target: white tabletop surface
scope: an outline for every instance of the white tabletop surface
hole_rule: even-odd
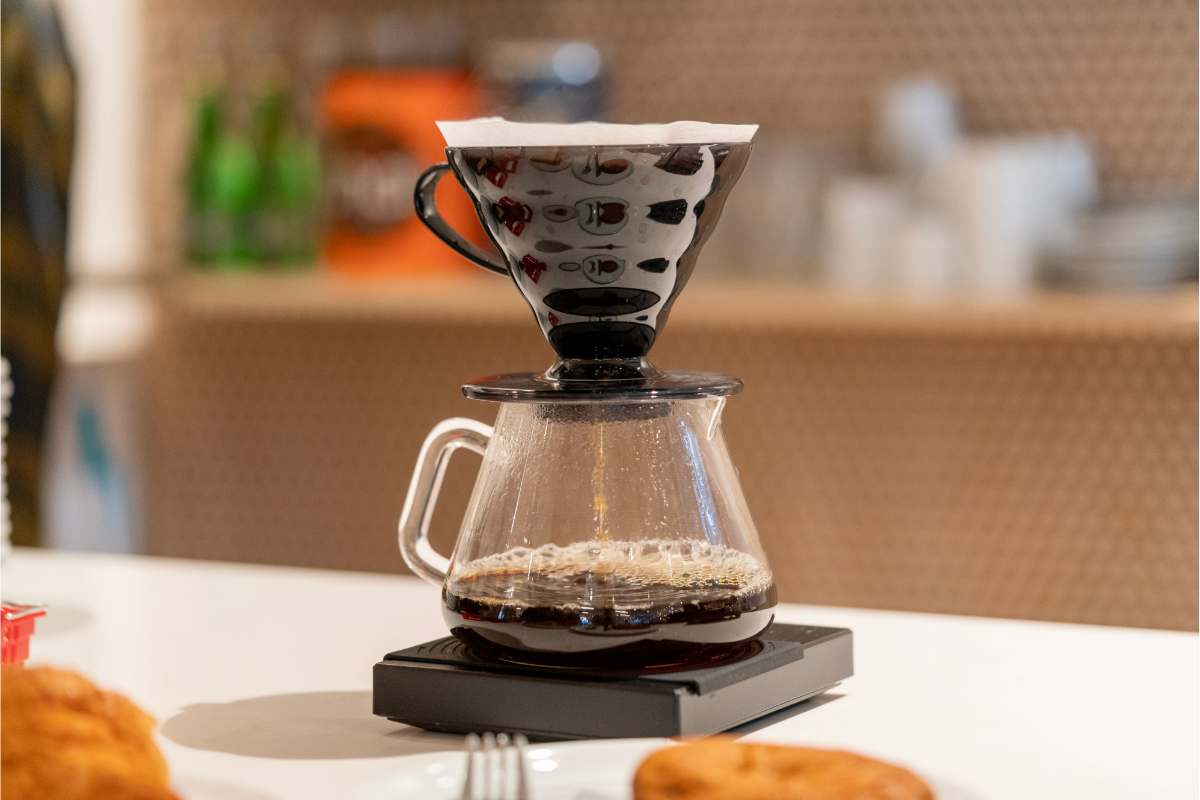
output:
[[[156,559],[18,550],[3,566],[4,597],[45,601],[52,609],[33,640],[31,663],[66,665],[128,695],[159,718],[164,750],[179,784],[233,800],[343,797],[392,770],[405,755],[459,748],[459,738],[421,732],[370,715],[371,667],[385,652],[444,635],[436,589],[413,578]],[[777,615],[782,621],[853,628],[857,674],[835,691],[837,697],[749,734],[751,739],[849,748],[903,763],[984,798],[1197,798],[1198,786],[1198,639],[1196,634],[789,605]]]

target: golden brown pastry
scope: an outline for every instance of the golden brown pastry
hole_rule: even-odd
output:
[[[730,738],[714,737],[658,750],[647,757],[638,768],[634,778],[634,800],[933,800],[933,792],[920,778],[903,768],[848,752],[762,744],[740,743]]]
[[[0,795],[7,800],[173,800],[167,766],[153,739],[154,719],[122,695],[99,689],[86,678],[74,672],[44,667],[5,667],[0,675],[0,737],[3,743],[0,767]]]

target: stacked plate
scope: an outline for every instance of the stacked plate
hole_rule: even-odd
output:
[[[1079,218],[1077,234],[1071,244],[1053,256],[1052,264],[1061,275],[1073,283],[1096,288],[1128,289],[1151,288],[1195,277],[1197,270],[1198,213],[1196,199],[1183,199],[1115,202],[1101,205]]]

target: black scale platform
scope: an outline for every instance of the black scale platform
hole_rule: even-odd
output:
[[[376,715],[432,731],[460,733],[489,731],[520,732],[537,739],[648,737],[708,734],[728,730],[827,691],[853,673],[852,634],[846,629],[774,624],[720,664],[675,671],[621,671],[547,667],[480,657],[452,636],[390,653],[373,668],[373,710]]]

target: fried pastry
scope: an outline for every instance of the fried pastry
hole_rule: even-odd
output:
[[[0,675],[2,758],[0,765],[0,793],[7,800],[176,800],[170,789],[168,767],[153,738],[154,719],[121,694],[100,689],[79,673],[46,667],[5,667]]]
[[[637,769],[634,779],[634,800],[932,800],[934,796],[930,788],[918,777],[904,768],[849,752],[764,744],[741,743],[727,737],[715,737],[690,742],[656,751],[647,757]]]

